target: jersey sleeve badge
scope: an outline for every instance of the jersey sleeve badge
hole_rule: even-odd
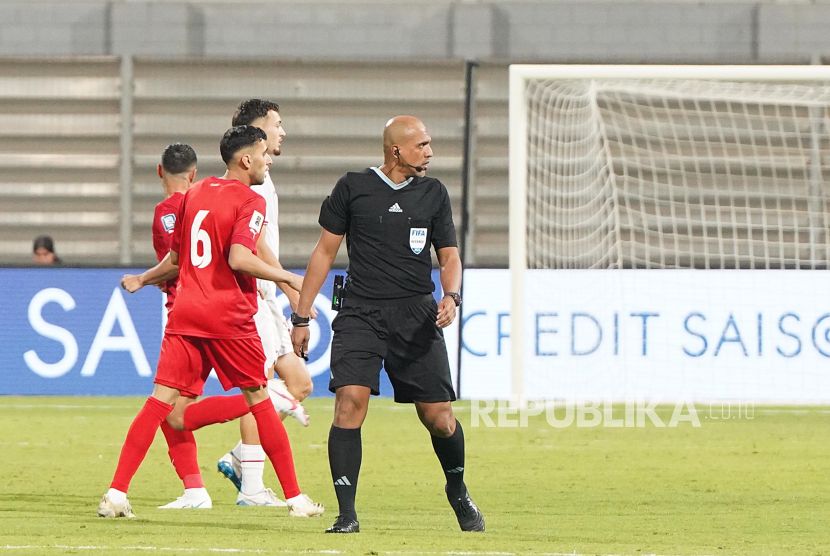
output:
[[[175,227],[176,217],[175,213],[172,213],[161,216],[160,220],[163,227],[166,232],[172,233]]]
[[[261,213],[257,211],[253,211],[252,217],[249,223],[249,227],[251,231],[254,236],[261,231],[262,226],[264,222],[264,217]]]

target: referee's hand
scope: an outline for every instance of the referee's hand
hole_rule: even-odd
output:
[[[456,308],[455,301],[450,297],[444,296],[438,304],[438,313],[436,323],[439,328],[444,328],[450,325],[454,320],[456,313]]]
[[[292,344],[296,355],[301,358],[305,359],[307,362],[308,348],[308,343],[310,336],[309,328],[306,326],[301,327],[297,326],[294,326],[291,333]]]

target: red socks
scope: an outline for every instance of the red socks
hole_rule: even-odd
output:
[[[111,488],[124,492],[128,492],[129,484],[146,455],[154,439],[156,431],[174,407],[155,398],[149,397],[143,407],[134,420],[128,432],[122,449],[115,475],[111,484]]]
[[[193,433],[188,431],[178,431],[172,428],[165,419],[161,424],[161,428],[169,448],[168,453],[171,461],[179,477],[183,482],[185,489],[196,488],[205,488],[198,464],[196,443]]]
[[[282,422],[279,418],[271,400],[269,399],[250,407],[250,411],[255,417],[262,447],[274,467],[280,482],[286,499],[292,498],[301,494],[296,476],[291,448],[287,433]]]
[[[189,405],[184,411],[184,426],[187,431],[194,431],[208,425],[227,422],[238,418],[248,413],[250,409],[243,395],[239,394],[234,396],[213,396]]]
[[[123,446],[111,488],[124,492],[128,491],[130,482],[146,455],[154,439],[157,429],[161,426],[169,447],[169,455],[186,488],[203,488],[203,484],[197,461],[195,441],[192,432],[182,432],[174,430],[164,421],[174,407],[150,396],[132,423]],[[214,396],[188,406],[184,414],[185,427],[189,430],[195,430],[209,424],[224,422],[238,418],[250,411],[255,417],[263,449],[274,466],[286,499],[298,496],[301,492],[297,482],[292,453],[287,433],[274,408],[272,401],[268,399],[249,408],[243,395],[231,396]]]

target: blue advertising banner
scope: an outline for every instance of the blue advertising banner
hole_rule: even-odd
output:
[[[163,295],[157,288],[147,287],[134,294],[129,294],[120,288],[121,277],[126,273],[138,273],[144,270],[39,268],[35,269],[0,269],[0,395],[150,395],[163,333]],[[313,379],[315,396],[331,396],[328,390],[331,337],[331,322],[336,314],[331,308],[330,294],[334,277],[343,270],[331,272],[315,302],[319,317],[312,321],[308,367]],[[214,376],[206,382],[205,396],[224,393]],[[388,396],[393,392],[385,374],[381,372],[381,395]],[[286,297],[281,295],[278,299],[287,318],[292,313]],[[438,273],[434,270],[433,279],[438,282]]]
[[[162,295],[157,288],[146,288],[132,295],[121,290],[119,283],[124,270],[48,269],[2,269],[0,276],[0,394],[115,395],[149,394],[152,390],[152,379],[161,343]]]

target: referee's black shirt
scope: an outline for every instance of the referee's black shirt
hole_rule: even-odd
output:
[[[320,226],[335,235],[346,235],[349,260],[348,273],[348,292],[356,296],[368,299],[396,299],[432,293],[435,289],[431,277],[432,263],[429,246],[434,246],[436,250],[457,245],[449,196],[445,187],[438,179],[415,176],[396,186],[377,169],[368,168],[360,172],[349,172],[340,179],[322,205],[319,220]]]

